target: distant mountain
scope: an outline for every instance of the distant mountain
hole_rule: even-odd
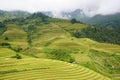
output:
[[[66,19],[70,19],[74,18],[79,21],[92,25],[104,27],[112,27],[116,28],[120,27],[120,13],[113,14],[107,15],[102,15],[98,14],[92,17],[87,16],[83,10],[77,9],[75,11],[69,12],[53,13],[55,12],[42,12],[45,14],[51,17],[62,18]]]
[[[1,20],[10,19],[19,18],[23,18],[27,17],[31,15],[29,12],[21,11],[4,11],[0,10],[0,22]]]
[[[70,20],[74,18],[78,21],[88,24],[102,27],[109,27],[116,28],[120,28],[120,13],[112,14],[108,15],[104,15],[98,14],[92,17],[90,17],[87,15],[86,14],[83,10],[79,9],[77,9],[71,12],[64,12],[66,11],[60,12],[53,12],[49,11],[43,12],[42,13],[50,17],[59,18],[68,19]],[[2,21],[6,19],[22,18],[23,18],[27,17],[31,15],[31,13],[23,11],[4,11],[0,10],[0,21]]]
[[[46,12],[41,12],[44,14],[50,17],[54,17],[56,15],[53,15],[53,12],[49,11],[44,11]]]
[[[115,13],[117,14],[105,15],[96,15],[90,18],[86,21],[84,22],[86,23],[97,26],[106,27],[111,27],[118,28],[119,27],[120,29],[120,13]]]
[[[70,19],[74,18],[78,20],[79,22],[79,20],[82,21],[86,21],[89,17],[86,15],[85,14],[83,10],[77,9],[71,12],[66,12],[64,11],[59,13],[53,12],[48,11],[50,12],[41,12],[44,13],[46,15],[50,16],[51,17],[62,18],[66,19]]]

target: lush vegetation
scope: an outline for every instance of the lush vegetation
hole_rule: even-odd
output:
[[[57,49],[53,50],[48,50],[46,51],[48,58],[53,59],[64,61],[72,63],[75,62],[75,59],[72,58],[70,52],[64,49]]]
[[[44,59],[34,59],[28,58],[30,59],[15,60],[11,59],[7,60],[5,58],[1,58],[3,59],[0,59],[1,62],[0,63],[1,67],[0,65],[0,79],[5,80],[3,79],[15,80],[22,79],[26,80],[31,79],[35,80],[36,79],[49,80],[47,79],[56,80],[60,80],[58,79],[65,80],[72,80],[76,79],[83,80],[83,79],[88,80],[92,79],[97,80],[99,79],[104,80],[110,80],[110,79],[99,74],[93,71],[78,65],[72,64],[65,62],[52,60]],[[11,68],[12,66],[12,70]],[[3,66],[5,67],[2,67]]]
[[[71,31],[70,29],[70,31],[72,35],[78,38],[84,37],[82,38],[86,37],[92,39],[96,41],[105,43],[118,44],[120,45],[120,34],[119,36],[120,32],[120,28],[115,28],[117,29],[113,28],[108,28],[98,27],[94,27],[90,26],[92,27],[89,26],[89,27],[82,29],[82,31],[78,29],[75,29]]]
[[[34,14],[28,17],[24,18],[18,18],[6,20],[4,21],[4,25],[0,27],[5,28],[0,35],[0,63],[2,68],[0,68],[0,78],[3,79],[8,79],[8,78],[12,80],[15,79],[44,79],[58,79],[67,80],[65,79],[71,80],[78,79],[82,80],[83,79],[87,80],[91,79],[95,80],[99,79],[104,80],[110,79],[106,78],[107,77],[118,80],[120,79],[119,77],[120,73],[119,67],[120,61],[119,62],[120,54],[120,46],[114,44],[119,44],[119,34],[119,30],[110,28],[99,28],[78,22],[75,22],[74,24],[67,20],[54,18],[51,18],[41,13],[34,13]],[[109,42],[107,43],[98,43],[100,42]],[[109,43],[115,43],[113,44],[107,44]],[[49,60],[49,59],[53,59],[54,60]],[[52,76],[50,75],[54,73]],[[103,76],[99,75],[102,74]],[[98,42],[95,41],[100,41]],[[58,61],[55,60],[60,60]],[[63,62],[60,61],[65,61]],[[90,68],[88,69],[85,68]]]
[[[120,23],[119,25],[120,21],[120,13],[115,13],[117,14],[105,15],[96,15],[92,17],[86,21],[85,22],[92,25],[104,27],[109,27],[116,28],[120,28]]]
[[[5,21],[3,20],[10,19],[21,18],[25,18],[31,15],[30,13],[23,11],[4,11],[0,10],[0,21]]]
[[[120,46],[120,34],[119,36],[120,32],[120,28],[115,29],[113,28],[109,28],[95,27],[89,27],[85,29],[83,29],[83,34],[84,36],[92,39],[100,42],[110,43],[115,44],[119,44]]]
[[[14,55],[16,56],[12,56],[12,58],[21,59],[23,58],[18,54]]]
[[[5,23],[4,22],[0,22],[0,34],[1,34],[6,30]]]

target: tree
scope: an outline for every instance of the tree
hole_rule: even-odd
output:
[[[71,23],[73,24],[78,22],[74,17],[72,20],[71,18]]]
[[[2,22],[0,22],[0,28],[6,27],[4,26],[6,25]]]

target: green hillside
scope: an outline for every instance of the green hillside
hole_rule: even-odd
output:
[[[20,78],[24,80],[28,79],[32,79],[53,80],[104,80],[110,80],[104,77],[110,77],[108,78],[118,80],[120,79],[119,74],[120,76],[120,46],[118,45],[105,43],[101,43],[88,38],[88,37],[84,36],[83,30],[88,28],[88,27],[92,28],[93,27],[94,29],[94,26],[90,26],[86,24],[76,23],[74,23],[74,24],[67,20],[54,18],[51,18],[40,13],[35,13],[31,16],[24,19],[13,19],[6,22],[4,27],[5,29],[0,34],[0,62],[2,68],[0,68],[0,79],[3,80],[9,79],[12,80],[16,80],[20,79]],[[78,32],[76,35],[76,31]],[[52,59],[54,60],[49,60]],[[58,60],[60,61],[55,61]],[[65,62],[60,62],[63,61]]]
[[[87,23],[93,25],[104,27],[111,27],[116,28],[120,28],[119,26],[120,26],[119,22],[120,24],[120,13],[114,13],[116,14],[103,15],[99,14],[92,17],[85,21],[85,23]]]
[[[24,18],[30,16],[31,14],[27,12],[23,11],[18,11],[20,10],[16,11],[6,11],[0,10],[0,21],[5,21],[3,20],[9,19],[20,18]]]
[[[110,80],[110,79],[99,74],[93,71],[88,69],[81,66],[75,65],[77,64],[72,64],[65,62],[52,60],[42,59],[34,59],[28,58],[30,59],[15,60],[7,58],[2,58],[1,60],[0,58],[1,63],[0,61],[0,79],[3,80],[8,80],[6,79],[13,80],[20,80],[18,79],[27,80],[33,80],[37,79],[46,80],[62,80],[60,79],[65,80],[92,80],[90,79],[95,80]]]

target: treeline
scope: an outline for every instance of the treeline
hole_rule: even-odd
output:
[[[31,15],[31,13],[23,11],[6,11],[0,10],[0,20],[5,21],[3,20],[9,19],[22,18],[23,18],[27,17]]]
[[[27,17],[23,18],[17,18],[4,20],[4,22],[8,23],[12,22],[16,23],[16,24],[21,26],[22,25],[33,25],[37,26],[43,24],[48,24],[49,22],[50,17],[49,17],[45,15],[40,12],[36,12],[38,13],[33,13],[33,14]]]
[[[5,23],[4,22],[0,22],[0,35],[6,30]]]

